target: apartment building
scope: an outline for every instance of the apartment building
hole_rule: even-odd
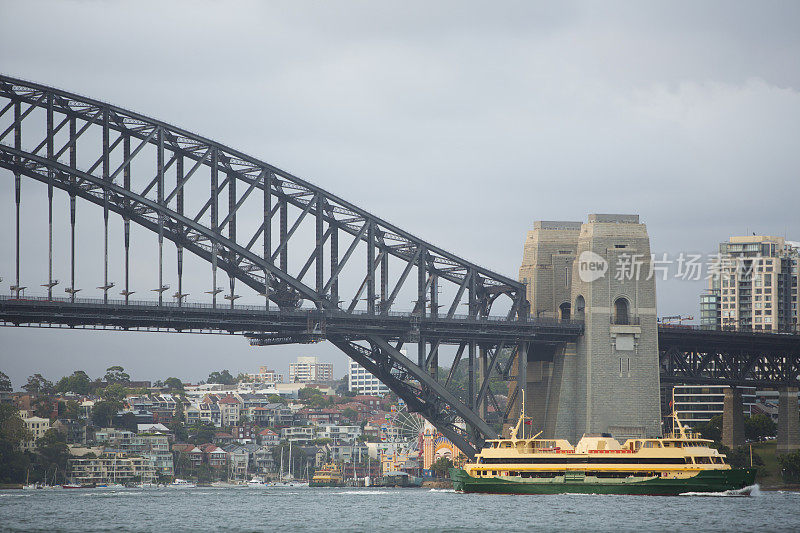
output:
[[[333,364],[329,363],[321,363],[317,357],[311,356],[298,356],[295,363],[290,363],[288,379],[290,383],[307,383],[333,380]]]
[[[356,362],[351,360],[349,365],[348,378],[348,390],[352,392],[359,392],[363,394],[374,395],[382,395],[390,392],[388,387],[368,371]]]
[[[248,376],[254,383],[266,383],[271,384],[284,382],[284,376],[274,370],[262,365],[259,368],[258,372],[248,374]]]
[[[694,429],[698,429],[708,422],[712,417],[723,414],[724,400],[725,391],[731,387],[723,385],[691,385],[683,384],[674,386],[674,409],[682,423]],[[743,416],[751,416],[753,407],[756,402],[756,391],[754,387],[742,387]],[[667,401],[673,401],[668,396]],[[666,430],[673,430],[669,426]]]
[[[800,243],[787,241],[781,236],[734,236],[719,245],[719,255],[712,262],[708,290],[701,295],[701,323],[706,326],[740,330],[796,331],[800,322],[798,315],[798,302],[800,295],[798,264],[800,257]]]
[[[151,460],[144,457],[132,457],[123,452],[108,451],[95,458],[78,458],[69,460],[70,477],[77,483],[106,483],[111,482],[122,483],[135,480],[149,481],[156,479],[156,469]]]

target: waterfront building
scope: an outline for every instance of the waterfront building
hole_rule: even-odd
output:
[[[19,411],[27,428],[31,435],[31,439],[22,442],[22,450],[32,450],[36,448],[36,440],[44,436],[46,432],[50,429],[50,419],[33,416],[29,416],[29,411]]]
[[[314,440],[314,428],[311,426],[292,426],[290,427],[282,428],[280,435],[282,440],[287,440],[293,442],[304,444]]]
[[[368,371],[356,362],[351,360],[349,365],[348,378],[348,390],[351,392],[359,392],[363,394],[374,395],[382,395],[390,392],[389,388]]]
[[[712,261],[708,289],[701,296],[701,324],[726,329],[781,331],[796,331],[800,322],[798,315],[798,302],[800,295],[798,264],[800,257],[800,243],[786,241],[782,236],[731,236],[727,242],[720,243],[718,256]]]
[[[123,483],[137,479],[147,481],[155,479],[157,470],[149,458],[129,456],[125,452],[111,451],[104,451],[98,458],[77,458],[69,460],[69,476],[77,483],[83,484],[96,483]]]
[[[298,356],[295,363],[290,363],[288,381],[291,383],[305,383],[331,381],[333,380],[333,364],[329,363],[321,363],[317,357],[313,356]]]

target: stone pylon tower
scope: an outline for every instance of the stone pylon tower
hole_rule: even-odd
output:
[[[532,317],[578,319],[585,322],[585,334],[575,343],[552,349],[535,349],[528,352],[526,409],[545,436],[567,438],[575,442],[585,433],[610,433],[619,439],[661,435],[655,279],[652,272],[649,239],[645,225],[639,223],[638,215],[589,215],[588,223],[541,221],[535,223],[526,240],[519,280],[527,284]]]

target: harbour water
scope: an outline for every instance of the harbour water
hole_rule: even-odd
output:
[[[0,531],[109,531],[132,532],[167,531],[370,531],[588,531],[800,531],[800,493],[756,491],[750,496],[724,495],[690,495],[671,497],[585,495],[515,496],[458,494],[450,490],[424,489],[307,488],[237,487],[233,488],[152,488],[141,489],[0,490]]]

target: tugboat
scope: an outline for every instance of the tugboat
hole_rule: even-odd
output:
[[[309,483],[309,487],[340,487],[344,486],[343,476],[340,467],[334,463],[327,463],[317,470]]]
[[[688,430],[682,425],[676,413],[672,414],[677,430],[663,438],[642,438],[628,439],[622,445],[609,434],[585,435],[574,448],[566,439],[540,439],[539,433],[530,438],[525,438],[524,391],[521,414],[515,427],[511,428],[510,438],[489,440],[483,450],[476,455],[475,461],[449,471],[454,487],[457,492],[525,494],[548,494],[571,493],[640,495],[677,495],[689,492],[720,492],[745,489],[754,484],[756,468],[733,468],[725,461],[727,457],[711,447],[712,441]]]

